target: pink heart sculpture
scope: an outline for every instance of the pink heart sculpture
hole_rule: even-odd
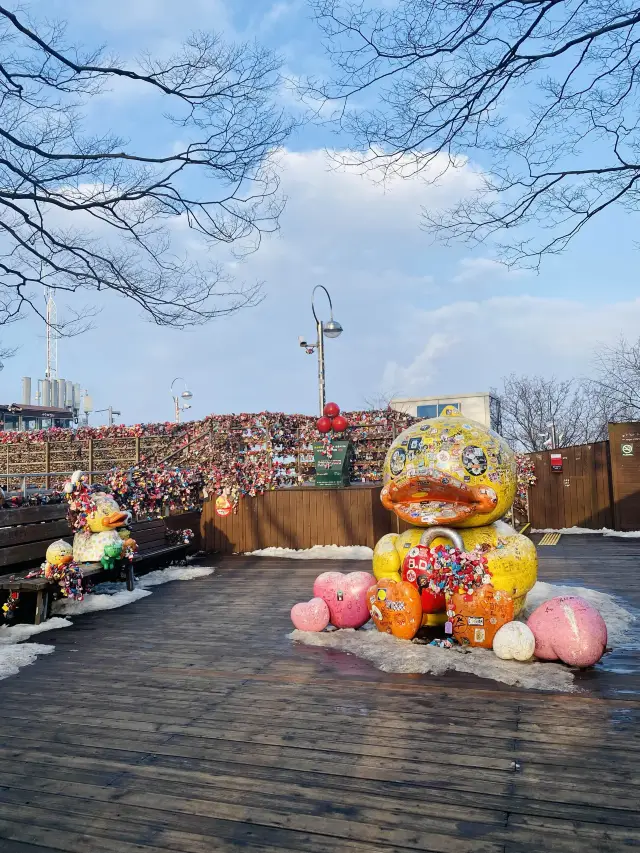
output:
[[[607,646],[607,630],[606,625],[600,613],[584,599],[574,596],[562,596],[551,599],[539,606],[528,619],[527,624],[535,636],[535,657],[544,660],[559,660],[569,665],[580,667],[593,666],[602,656]]]
[[[293,606],[291,610],[291,619],[296,629],[303,631],[321,632],[328,626],[330,618],[329,608],[323,599],[319,597],[314,597],[310,601],[298,603]]]
[[[314,584],[313,593],[324,600],[328,606],[330,614],[330,621],[336,628],[360,628],[370,619],[366,594],[369,588],[376,583],[375,577],[370,573],[362,571],[356,571],[346,574],[339,572],[325,572],[318,576]]]

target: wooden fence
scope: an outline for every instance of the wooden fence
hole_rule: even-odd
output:
[[[227,554],[246,552],[268,547],[304,549],[317,545],[361,545],[373,547],[381,536],[394,529],[392,516],[380,503],[381,485],[356,485],[342,489],[329,489],[305,487],[276,490],[240,501],[237,513],[222,517],[216,513],[214,500],[204,503],[201,520],[202,543],[205,550]]]
[[[609,457],[609,442],[604,441],[596,443],[569,447],[553,452],[562,454],[562,471],[554,471],[551,466],[551,451],[529,454],[535,468],[537,483],[529,489],[529,520],[533,529],[559,529],[573,526],[596,529],[613,526],[613,509]]]
[[[223,553],[241,553],[267,547],[308,548],[314,545],[366,545],[372,548],[384,533],[401,531],[407,526],[381,506],[379,484],[368,484],[344,489],[326,489],[310,487],[280,489],[240,501],[237,514],[222,517],[216,514],[214,501],[205,501],[201,519],[202,548]],[[623,531],[640,529],[640,423],[609,425],[610,440],[565,448],[559,451],[562,459],[562,471],[553,471],[551,464],[551,451],[529,454],[534,464],[537,484],[529,489],[529,520],[533,529],[576,527],[599,529],[605,527]]]
[[[621,531],[640,530],[640,423],[609,423],[609,440],[595,443],[564,448],[553,452],[561,454],[562,471],[553,471],[551,464],[552,451],[530,454],[538,483],[529,489],[529,520],[533,529],[551,528],[556,529],[574,526],[594,529],[607,528]]]
[[[640,423],[609,424],[609,444],[610,454],[614,529],[623,531],[640,530]]]

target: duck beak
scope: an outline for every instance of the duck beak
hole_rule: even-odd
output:
[[[102,526],[106,529],[114,529],[122,525],[127,520],[128,514],[125,512],[114,512],[102,519]]]
[[[381,496],[382,504],[408,523],[415,525],[450,525],[464,521],[474,516],[492,513],[499,501],[494,490],[486,486],[478,487],[470,486],[447,473],[443,473],[435,469],[430,469],[419,475],[399,478],[390,482],[384,486]]]

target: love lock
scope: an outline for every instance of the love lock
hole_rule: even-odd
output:
[[[428,546],[437,538],[441,538],[448,539],[455,548],[464,551],[464,544],[461,535],[456,531],[452,529],[444,527],[433,527],[424,531],[420,538],[420,545]]]

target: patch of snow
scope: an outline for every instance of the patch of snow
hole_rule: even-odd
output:
[[[376,630],[370,621],[362,630],[336,629],[318,633],[295,630],[289,635],[291,639],[309,646],[318,646],[344,651],[369,661],[384,672],[440,675],[448,671],[464,672],[523,688],[550,691],[570,692],[575,690],[573,670],[563,665],[549,662],[501,660],[490,650],[472,648],[463,650],[458,647],[450,650],[403,641]],[[525,607],[517,619],[524,621],[541,604],[557,596],[573,595],[583,598],[598,609],[606,623],[610,645],[617,649],[640,649],[640,620],[611,595],[587,588],[537,582],[527,597]]]
[[[626,538],[640,538],[640,531],[618,531],[607,528],[594,529],[578,527],[573,527],[569,528],[564,528],[556,529],[550,528],[536,529],[532,529],[530,533],[558,533],[564,535],[578,535],[582,534],[601,535],[605,537]]]
[[[19,644],[13,643],[0,646],[0,680],[17,674],[21,668],[34,663],[39,655],[50,654],[55,650],[55,646],[32,643]]]
[[[69,627],[72,623],[66,619],[54,618],[39,625],[20,624],[10,627],[6,626],[0,627],[0,680],[17,674],[22,667],[32,664],[39,655],[49,654],[55,651],[55,646],[32,643],[21,643],[31,636],[46,631]]]
[[[629,538],[640,538],[640,531],[617,531],[605,528],[603,528],[602,533],[604,537]]]
[[[140,578],[137,582],[137,586],[144,589],[176,580],[186,581],[203,577],[208,576],[214,573],[215,568],[211,567],[180,567],[176,566],[161,570],[154,571],[147,574]]]
[[[127,591],[124,584],[110,584],[109,586],[125,587],[119,591],[112,592],[108,591],[100,592],[95,592],[86,596],[83,600],[77,600],[61,599],[54,603],[52,611],[57,614],[64,614],[68,616],[75,616],[92,612],[116,609],[152,594],[151,592],[137,587],[132,591]],[[99,590],[99,585],[94,589]]]
[[[494,522],[494,526],[497,530],[499,534],[506,535],[515,535],[517,532],[513,526],[503,520],[499,520]]]
[[[63,598],[53,603],[52,612],[56,614],[75,615],[118,608],[153,594],[146,587],[151,587],[176,580],[189,580],[210,575],[216,570],[210,567],[172,567],[152,572],[140,579],[135,589],[127,592],[125,583],[105,583],[96,585],[93,592],[80,601]],[[55,646],[21,642],[32,636],[47,631],[70,627],[73,623],[67,619],[54,616],[40,625],[19,624],[11,627],[0,627],[0,679],[17,674],[21,668],[34,662],[38,655],[49,654],[55,651]]]
[[[563,528],[555,529],[551,528],[533,529],[532,528],[531,533],[558,533],[563,535],[586,534],[601,534],[604,529],[593,529],[578,527],[571,527],[569,528]]]
[[[63,618],[52,618],[38,625],[28,624],[19,624],[11,627],[7,626],[0,627],[0,645],[6,645],[19,643],[34,635],[47,631],[70,627],[72,622]]]
[[[384,672],[441,675],[448,671],[464,672],[522,688],[566,692],[575,690],[572,672],[566,666],[550,663],[505,661],[498,658],[492,651],[483,649],[443,649],[427,645],[421,645],[398,639],[378,631],[356,631],[352,629],[342,629],[337,631],[316,633],[295,630],[288,636],[293,640],[311,646],[317,646],[344,651],[369,661]]]
[[[276,557],[303,560],[325,559],[342,560],[372,560],[373,550],[366,546],[315,545],[311,548],[298,550],[289,548],[271,547],[250,552],[245,555],[264,557]]]
[[[136,588],[132,591],[128,591],[124,582],[106,582],[96,585],[93,592],[85,597],[82,601],[75,601],[64,599],[55,602],[53,606],[53,612],[71,616],[91,612],[116,609],[125,606],[150,595],[151,591],[146,587],[152,587],[177,580],[190,580],[214,574],[215,569],[211,567],[181,567],[177,566],[151,572],[136,581]]]

